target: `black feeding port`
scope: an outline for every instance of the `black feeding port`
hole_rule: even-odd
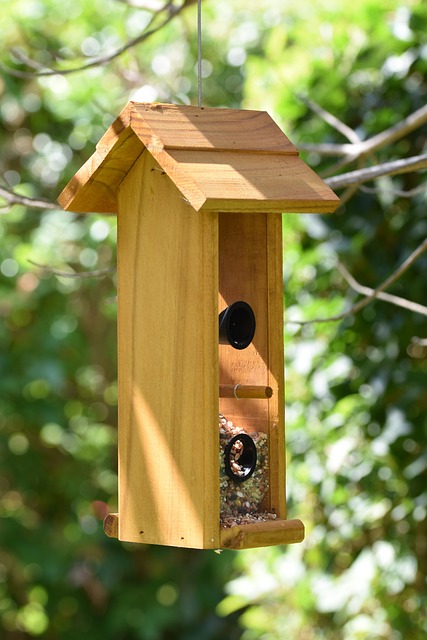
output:
[[[257,461],[257,450],[254,440],[247,434],[238,434],[230,439],[225,449],[225,471],[230,478],[238,482],[242,482],[251,477],[255,469]]]
[[[255,332],[256,325],[255,316],[253,311],[249,304],[243,301],[236,301],[219,314],[219,344],[230,344],[233,348],[241,350],[249,346],[253,339]]]

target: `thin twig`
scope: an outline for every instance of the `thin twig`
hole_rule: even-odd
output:
[[[425,105],[408,116],[401,121],[389,128],[370,138],[361,144],[362,149],[360,153],[364,154],[373,152],[380,148],[398,140],[415,130],[427,122],[427,105]]]
[[[319,174],[324,180],[329,177],[337,175],[340,171],[348,165],[355,161],[355,157],[351,155],[351,156],[348,155],[341,158],[325,169]]]
[[[345,192],[341,195],[340,196],[340,207],[343,207],[355,194],[358,191],[359,185],[355,184],[357,185],[352,185],[346,188]]]
[[[11,54],[20,62],[26,65],[32,69],[36,72],[38,72],[44,69],[46,65],[43,65],[39,62],[33,59],[28,57],[20,48],[16,47],[11,47]]]
[[[128,41],[123,45],[112,52],[92,59],[88,62],[78,66],[64,69],[54,69],[43,66],[43,70],[32,72],[21,71],[0,63],[0,69],[12,76],[20,78],[28,78],[57,75],[64,76],[79,72],[98,66],[104,65],[119,57],[128,50],[140,44],[163,28],[176,16],[195,2],[197,0],[186,0],[180,7],[175,7],[169,2],[163,7],[162,11],[155,14],[152,18],[148,26],[150,26],[159,14],[168,8],[168,15],[160,24],[150,29],[146,28],[142,34]],[[34,62],[29,57],[26,61],[27,66],[34,66]]]
[[[381,291],[378,291],[375,295],[376,298],[419,314],[427,316],[427,306],[422,305],[398,296]],[[341,274],[353,290],[365,296],[372,296],[376,290],[358,283],[342,263],[338,263],[337,267]]]
[[[406,198],[410,198],[423,192],[427,189],[427,182],[426,182],[412,189],[408,190],[403,190],[392,188],[387,188],[387,193],[391,194],[397,197]],[[377,187],[367,187],[361,184],[358,188],[362,191],[368,193],[381,193],[385,190]]]
[[[421,126],[427,122],[427,104],[411,114],[406,118],[389,128],[371,137],[364,141],[353,144],[337,144],[333,143],[313,144],[303,144],[299,145],[299,149],[307,151],[313,151],[321,155],[330,156],[349,156],[350,160],[360,156],[368,154],[393,142],[400,139]]]
[[[299,99],[324,121],[344,136],[353,144],[359,144],[361,140],[358,134],[346,124],[337,118],[337,117],[326,110],[314,101],[303,95],[298,95]]]
[[[111,273],[115,272],[115,267],[108,267],[100,269],[87,271],[75,272],[70,272],[59,270],[48,265],[42,264],[32,260],[28,260],[30,264],[31,264],[41,269],[46,272],[56,276],[67,278],[83,278],[98,277],[102,277]]]
[[[20,195],[13,191],[0,186],[0,197],[4,199],[11,205],[22,205],[30,208],[43,209],[59,209],[59,205],[53,202],[46,199],[40,198],[36,199],[25,196]]]
[[[396,175],[427,168],[427,153],[422,155],[409,157],[410,158],[396,160],[365,168],[345,173],[340,175],[327,178],[323,181],[333,189],[345,187],[356,184],[361,184],[368,182],[384,175]]]
[[[372,289],[370,294],[360,301],[342,313],[330,317],[322,318],[317,318],[306,321],[300,321],[288,320],[288,323],[300,325],[302,326],[312,324],[339,321],[348,317],[356,314],[378,297],[378,294],[382,292],[390,286],[403,275],[427,248],[427,237],[411,254],[402,264],[399,268],[394,271],[383,283],[374,289]]]

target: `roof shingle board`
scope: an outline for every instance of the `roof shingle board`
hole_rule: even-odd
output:
[[[122,181],[145,148],[196,210],[287,212],[330,212],[337,208],[339,200],[327,185],[299,158],[297,150],[266,112],[224,109],[202,109],[187,106],[129,103],[100,140],[94,154],[77,173],[57,199],[65,209],[83,212],[117,213],[117,191]]]

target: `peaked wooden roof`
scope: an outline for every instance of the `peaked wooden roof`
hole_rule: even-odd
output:
[[[101,138],[94,153],[75,175],[59,196],[58,201],[64,209],[81,212],[117,213],[117,189],[138,158],[145,150],[150,153],[196,211],[285,212],[323,213],[335,211],[340,200],[323,181],[301,160],[295,147],[266,112],[245,110],[201,108],[186,106],[130,102]]]

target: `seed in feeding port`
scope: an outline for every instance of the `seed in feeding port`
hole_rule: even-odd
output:
[[[258,463],[253,476],[239,484],[237,489],[237,483],[226,475],[224,457],[225,450],[230,439],[235,436],[246,432],[221,415],[219,421],[220,441],[220,448],[219,446],[221,486],[220,495],[220,523],[222,528],[229,528],[232,522],[238,525],[267,520],[267,513],[261,510],[261,505],[267,494],[269,489],[268,474],[268,435],[262,432],[254,432],[250,434],[257,447],[258,457]],[[234,462],[234,473],[241,478],[245,478],[245,468],[237,462],[244,453],[244,444],[237,439],[234,444],[240,445],[232,449],[230,457],[230,468]]]

